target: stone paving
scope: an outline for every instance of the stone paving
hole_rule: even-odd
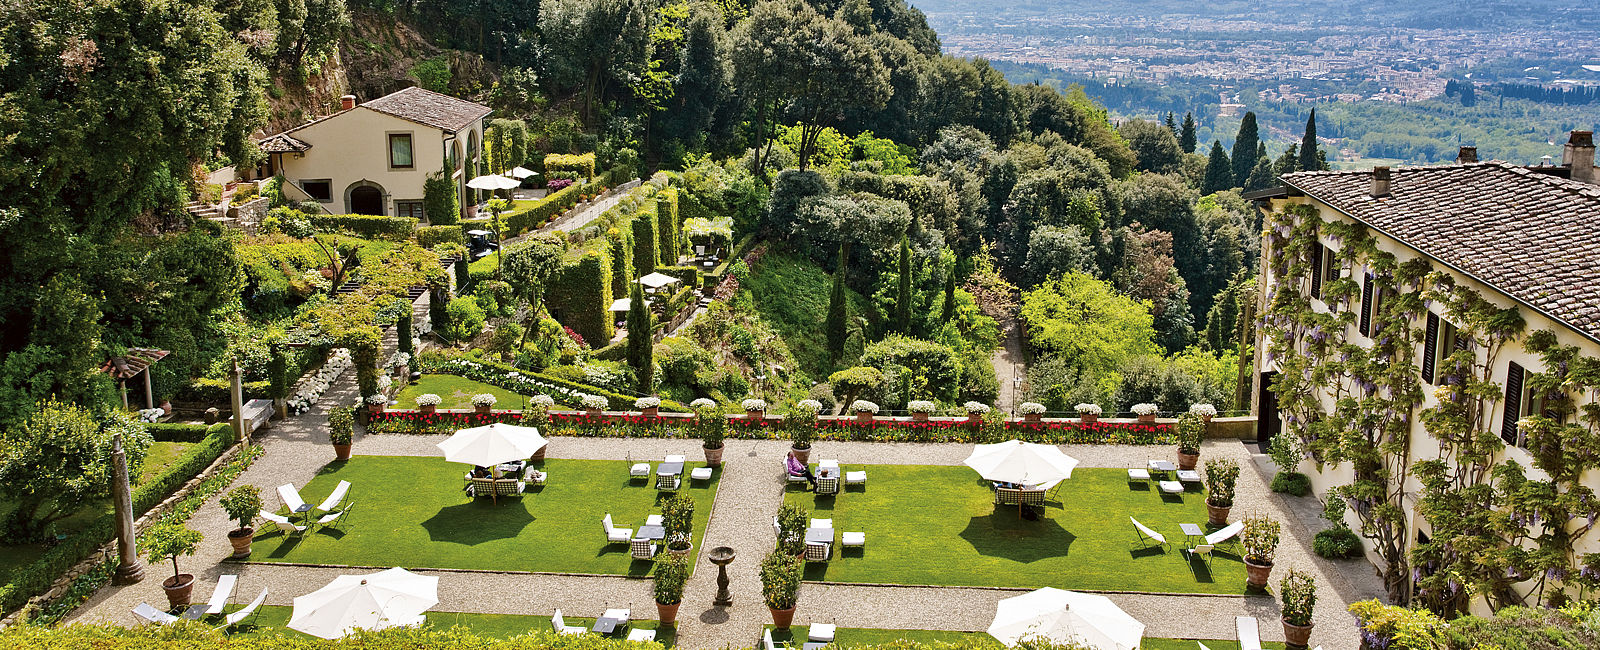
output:
[[[762,600],[756,566],[773,543],[769,518],[782,502],[782,460],[788,448],[787,441],[728,440],[724,449],[725,466],[713,511],[679,617],[679,646],[686,648],[749,647],[758,643],[761,627],[771,620]],[[1315,518],[1316,502],[1270,493],[1267,475],[1239,441],[1208,441],[1202,458],[1233,457],[1245,467],[1239,482],[1235,519],[1259,510],[1286,523],[1274,580],[1293,567],[1314,573],[1319,587],[1314,644],[1332,650],[1356,647],[1354,619],[1344,611],[1350,602],[1383,596],[1374,569],[1363,560],[1330,562],[1311,555],[1310,536],[1324,524]],[[802,589],[796,623],[829,622],[846,627],[979,630],[986,628],[998,600],[1021,592],[1007,589],[861,586],[807,583]],[[584,577],[483,572],[440,572],[440,611],[549,614],[557,607],[576,616],[592,616],[610,607],[631,607],[642,618],[654,618],[650,581],[620,577]],[[1265,640],[1282,640],[1276,599],[1269,596],[1212,596],[1112,594],[1108,597],[1147,625],[1147,637],[1233,639],[1235,615],[1257,616]],[[195,600],[204,600],[220,573],[241,575],[234,602],[250,600],[263,586],[271,589],[267,604],[286,605],[343,572],[339,569],[220,562],[230,552],[225,533],[233,527],[212,498],[190,522],[206,536],[196,556],[181,561],[183,571],[196,574]],[[257,436],[267,451],[239,481],[264,486],[269,507],[277,503],[270,487],[285,483],[303,484],[333,457],[326,437],[326,405],[352,403],[356,393],[352,373],[347,373],[311,413],[279,422]],[[817,442],[812,458],[835,458],[846,464],[960,464],[972,447],[958,444]],[[583,438],[552,438],[548,454],[551,458],[656,459],[672,453],[699,456],[696,440]],[[68,620],[135,623],[129,611],[141,602],[164,603],[159,584],[167,568],[155,565],[140,585],[102,588]],[[1062,449],[1088,467],[1140,467],[1148,457],[1171,457],[1169,447],[1066,445]],[[357,435],[355,451],[367,455],[439,455],[435,444],[445,436]],[[734,605],[728,608],[711,607],[717,569],[706,558],[706,548],[732,546],[740,555],[729,568]],[[519,594],[514,598],[482,598],[485,593]]]

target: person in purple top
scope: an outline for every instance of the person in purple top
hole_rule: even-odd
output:
[[[816,482],[814,475],[806,464],[801,462],[796,456],[792,450],[787,455],[786,461],[787,471],[790,476],[804,476],[814,490]]]

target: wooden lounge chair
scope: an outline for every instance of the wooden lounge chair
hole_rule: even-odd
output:
[[[131,611],[133,614],[149,622],[164,625],[169,625],[179,620],[179,617],[163,611],[158,610],[147,603],[141,603]]]
[[[219,626],[216,630],[224,630],[256,614],[268,595],[269,589],[264,587],[257,597],[249,604],[243,608],[226,616],[223,625]]]
[[[566,625],[561,610],[557,608],[552,617],[551,622],[555,632],[559,635],[581,635],[587,632],[586,628]]]
[[[1145,546],[1159,546],[1164,548],[1169,544],[1164,536],[1139,522],[1134,518],[1130,516],[1129,518],[1136,531],[1139,543]]]

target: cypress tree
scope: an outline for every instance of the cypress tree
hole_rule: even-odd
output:
[[[1221,146],[1219,141],[1214,140],[1205,172],[1202,189],[1202,194],[1209,194],[1234,188],[1233,173],[1228,156]]]
[[[1317,142],[1315,109],[1313,108],[1306,123],[1304,134],[1299,149],[1299,170],[1315,171],[1323,169],[1318,158],[1318,146]]]
[[[412,338],[412,314],[408,308],[405,313],[397,319],[396,326],[396,332],[398,340],[398,351],[410,354],[414,354],[414,348]]]
[[[1197,127],[1193,117],[1192,112],[1186,112],[1179,136],[1180,147],[1184,153],[1195,153],[1197,146]]]
[[[845,287],[846,263],[848,256],[848,243],[840,247],[838,264],[832,279],[832,288],[825,328],[826,332],[828,348],[832,357],[836,360],[842,351],[847,335],[846,327],[847,311]]]
[[[464,291],[470,279],[469,264],[468,258],[470,253],[457,258],[453,264],[456,286],[457,291]]]
[[[1247,112],[1242,121],[1232,151],[1232,168],[1235,187],[1242,186],[1247,182],[1250,173],[1254,168],[1259,151],[1259,137],[1256,117],[1253,112]]]
[[[911,254],[908,237],[903,235],[901,240],[898,267],[898,286],[894,322],[894,329],[898,332],[909,335],[910,331],[911,297]]]
[[[1275,183],[1274,176],[1271,163],[1264,157],[1259,160],[1248,178],[1244,188],[1247,191],[1253,191],[1271,188]]]
[[[1177,125],[1175,121],[1175,117],[1173,112],[1169,111],[1166,115],[1165,120],[1165,125],[1173,134],[1176,138],[1179,134]]]
[[[627,337],[627,356],[629,365],[634,368],[639,392],[649,394],[653,386],[653,333],[652,316],[645,303],[641,285],[635,282],[630,286],[630,304],[626,319]]]
[[[952,317],[955,306],[956,273],[953,267],[948,270],[944,290],[944,299],[940,316],[940,322],[943,323],[949,322]]]

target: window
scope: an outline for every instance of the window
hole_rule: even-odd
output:
[[[301,181],[302,189],[310,196],[314,199],[323,202],[332,202],[331,189],[331,180],[327,179],[320,179],[318,180],[305,180]]]
[[[1358,322],[1358,331],[1364,336],[1372,336],[1372,317],[1375,313],[1376,302],[1375,295],[1377,289],[1372,275],[1369,273],[1364,275],[1361,292],[1362,302]]]
[[[1341,277],[1341,270],[1334,251],[1326,246],[1319,243],[1312,251],[1312,296],[1322,299],[1332,309],[1332,302],[1326,298],[1323,289],[1327,283],[1337,280]]]
[[[408,133],[392,133],[388,135],[389,141],[389,163],[391,168],[400,169],[410,169],[414,167],[413,159],[412,136]]]
[[[1456,352],[1470,350],[1470,338],[1461,334],[1453,324],[1430,312],[1427,317],[1422,363],[1422,377],[1427,383],[1435,385],[1441,383],[1440,379],[1445,372],[1447,359]]]
[[[1506,444],[1525,448],[1527,443],[1525,436],[1519,431],[1518,422],[1521,418],[1536,415],[1555,416],[1546,409],[1550,396],[1536,391],[1528,380],[1533,373],[1512,361],[1509,365],[1505,386],[1505,401],[1502,420],[1501,437]]]
[[[396,201],[396,216],[403,218],[414,218],[419,220],[423,220],[423,205],[422,201]]]

